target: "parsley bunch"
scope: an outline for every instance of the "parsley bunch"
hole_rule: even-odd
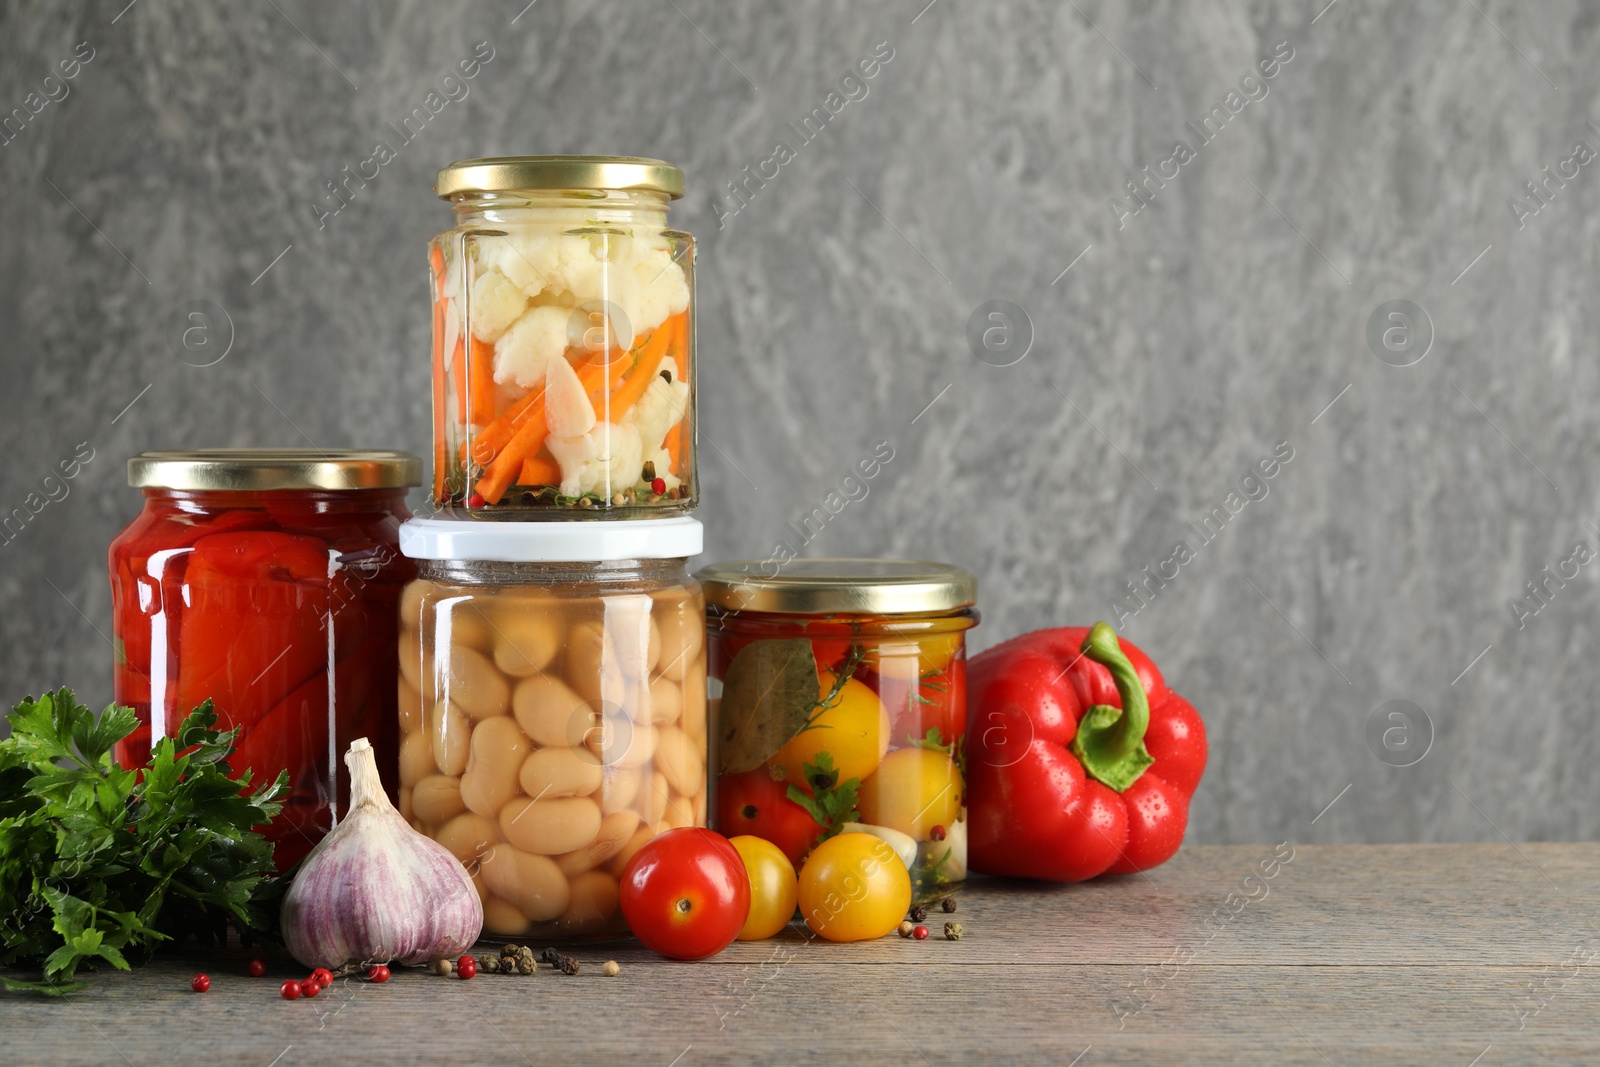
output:
[[[193,710],[174,733],[155,744],[148,766],[135,771],[118,766],[111,749],[137,726],[132,708],[111,706],[97,717],[65,688],[36,700],[27,698],[8,715],[11,737],[0,741],[0,967],[40,966],[42,982],[0,977],[0,988],[60,994],[84,987],[71,979],[80,965],[101,960],[121,970],[149,958],[157,942],[194,935],[205,941],[221,939],[230,920],[248,937],[271,929],[265,897],[274,889],[273,845],[252,828],[266,824],[280,811],[288,775],[249,793],[250,772],[234,778],[227,762],[238,731],[218,731],[210,701]]]

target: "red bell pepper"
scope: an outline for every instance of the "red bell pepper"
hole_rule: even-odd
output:
[[[1131,643],[1119,643],[1111,627],[1101,621],[1091,629],[1074,627],[1040,630],[1010,640],[971,659],[969,666],[968,790],[970,867],[990,874],[1070,882],[1149,869],[1171,858],[1182,842],[1188,818],[1188,804],[1205,768],[1207,745],[1203,722],[1189,703],[1167,687],[1155,665]]]

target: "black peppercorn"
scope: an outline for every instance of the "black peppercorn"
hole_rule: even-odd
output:
[[[957,900],[953,897],[946,897],[941,903],[942,910],[946,913],[954,913],[957,909]]]
[[[559,966],[563,974],[570,975],[576,975],[579,971],[579,964],[574,957],[568,956],[563,956]]]
[[[921,923],[925,921],[927,916],[927,910],[924,906],[918,905],[911,908],[909,915],[910,919],[913,923]]]

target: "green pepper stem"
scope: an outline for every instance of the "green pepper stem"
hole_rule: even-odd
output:
[[[1083,655],[1108,668],[1121,698],[1121,709],[1105,705],[1094,705],[1083,714],[1070,748],[1079,759],[1087,774],[1120,793],[1130,787],[1154,761],[1143,743],[1149,720],[1149,704],[1141,681],[1131,662],[1121,649],[1113,629],[1105,622],[1097,622],[1081,645]]]

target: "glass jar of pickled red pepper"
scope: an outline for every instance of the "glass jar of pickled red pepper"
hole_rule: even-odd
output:
[[[144,766],[154,741],[166,736],[202,701],[212,700],[221,727],[240,730],[231,768],[251,771],[257,784],[288,771],[290,788],[282,812],[267,829],[280,870],[292,866],[324,836],[346,809],[349,783],[341,756],[356,737],[370,737],[391,794],[398,751],[396,653],[399,594],[415,569],[398,551],[398,526],[409,517],[405,490],[422,482],[419,459],[399,452],[292,449],[212,449],[145,453],[129,460],[129,482],[144,493],[143,511],[112,541],[108,556],[114,612],[114,700],[134,708],[139,725],[116,749],[123,766]]]
[[[965,632],[977,623],[975,577],[961,568],[937,563],[864,558],[722,563],[697,572],[707,600],[709,687],[716,777],[713,827],[725,835],[754,834],[777,843],[797,868],[817,841],[841,832],[869,832],[891,845],[910,871],[915,903],[933,902],[959,889],[967,870]]]
[[[404,591],[400,638],[400,810],[415,828],[444,845],[468,868],[483,900],[486,936],[590,941],[628,933],[619,905],[619,879],[626,865],[649,838],[669,828],[706,825],[708,813],[704,598],[687,570],[687,558],[701,551],[702,525],[688,516],[634,522],[505,524],[419,519],[402,527],[401,550],[418,561],[418,578]]]
[[[596,156],[532,156],[467,160],[447,166],[438,176],[436,191],[454,207],[455,225],[429,242],[433,320],[434,504],[452,519],[567,519],[580,509],[586,517],[643,518],[690,510],[697,498],[694,446],[693,236],[667,227],[667,204],[683,194],[683,172],[658,160]]]

